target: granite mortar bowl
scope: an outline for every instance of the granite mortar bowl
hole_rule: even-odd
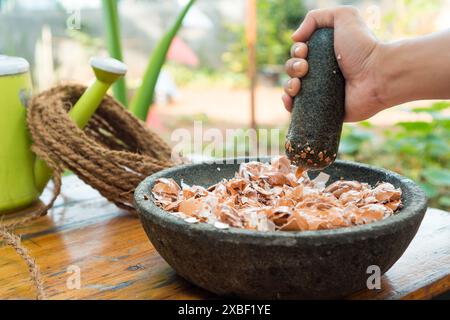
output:
[[[390,182],[396,187],[401,187],[404,207],[395,215],[384,220],[365,225],[331,230],[305,231],[288,231],[262,232],[235,228],[223,230],[205,223],[190,224],[166,212],[155,205],[151,191],[156,180],[163,177],[175,179],[179,184],[182,179],[185,183],[209,186],[225,178],[232,178],[240,164],[194,164],[175,167],[157,173],[145,179],[135,191],[135,202],[144,228],[151,242],[159,253],[178,274],[195,285],[222,296],[261,299],[321,299],[340,298],[366,287],[368,277],[367,268],[372,265],[380,266],[381,273],[386,272],[402,255],[415,235],[425,213],[427,200],[423,192],[413,181],[390,171],[352,162],[337,161],[323,171],[331,176],[329,183],[343,177],[347,180],[356,180],[374,185],[380,181]],[[313,178],[318,172],[311,172]]]

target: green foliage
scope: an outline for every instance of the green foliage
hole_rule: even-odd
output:
[[[375,129],[363,124],[355,125],[345,125],[340,146],[341,157],[371,164],[393,170],[418,182],[430,198],[430,205],[446,209],[450,209],[450,199],[448,195],[450,190],[450,172],[449,168],[450,160],[450,118],[445,115],[445,110],[450,108],[450,102],[438,102],[427,108],[414,108],[411,112],[428,114],[432,120],[428,121],[401,122],[392,128]]]
[[[293,42],[290,38],[291,34],[299,25],[307,11],[302,0],[257,0],[257,41],[256,45],[257,57],[256,57],[258,66],[269,65],[278,65],[283,64],[289,55],[289,48],[286,44]],[[228,39],[224,39],[230,44],[227,51],[223,54],[222,59],[229,69],[234,72],[246,72],[248,63],[247,56],[247,51],[242,49],[247,47],[245,33],[245,26],[241,24],[226,25]]]
[[[245,27],[241,24],[231,24],[229,25],[225,25],[226,32],[224,34],[224,42],[228,43],[227,51],[223,53],[221,58],[227,69],[235,73],[243,73],[247,70],[248,66],[247,53],[247,45],[245,37]]]
[[[355,156],[366,142],[371,141],[374,136],[373,132],[366,129],[355,126],[344,126],[343,133],[343,137],[340,142],[339,151],[342,153]]]
[[[290,0],[259,0],[257,3],[258,25],[257,30],[258,34],[257,49],[257,61],[259,65],[268,64],[283,64],[289,54],[286,45],[292,41],[290,37],[292,33],[299,25],[300,21],[306,14],[306,9],[303,4],[303,1],[299,0],[294,1]]]

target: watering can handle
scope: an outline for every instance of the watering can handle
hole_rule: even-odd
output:
[[[106,58],[94,57],[90,59],[90,64],[94,71],[96,79],[92,85],[86,90],[74,106],[69,112],[69,117],[75,122],[79,128],[84,128],[97,109],[108,90],[113,83],[127,73],[127,65],[118,60],[111,58]],[[38,191],[42,192],[51,177],[52,173],[51,169],[41,159],[37,159],[35,165],[34,171],[35,177],[35,184]]]

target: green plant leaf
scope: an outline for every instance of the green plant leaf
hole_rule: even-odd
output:
[[[414,108],[411,110],[412,112],[421,113],[421,112],[430,113],[439,112],[444,110],[450,107],[450,102],[446,101],[441,101],[433,104],[429,107],[420,107]]]
[[[440,137],[434,136],[429,138],[431,139],[427,142],[427,149],[430,155],[438,157],[450,157],[450,146],[448,142],[449,141]]]
[[[438,201],[439,205],[446,207],[450,207],[450,196],[443,196],[441,197],[440,197]]]
[[[450,170],[444,169],[432,168],[428,168],[423,171],[423,176],[426,180],[428,182],[434,185],[439,186],[450,186]]]
[[[350,154],[351,154],[355,153],[358,149],[358,144],[351,142],[347,140],[342,140],[339,146],[339,153]]]
[[[369,140],[374,136],[372,132],[364,130],[356,129],[352,132],[352,136],[357,139],[361,141],[361,142]]]
[[[411,122],[400,122],[396,124],[407,131],[417,131],[428,132],[432,131],[433,127],[433,126],[431,123],[423,121],[415,121]]]
[[[367,121],[363,121],[359,122],[359,125],[365,128],[366,128],[370,129],[374,127],[373,124],[366,120]]]
[[[196,0],[190,0],[182,10],[178,16],[175,22],[170,29],[160,40],[154,49],[151,56],[145,72],[141,86],[140,86],[130,104],[130,111],[136,116],[142,120],[145,121],[150,107],[153,101],[155,88],[160,71],[166,59],[166,56],[171,43],[181,26],[185,16],[195,1]]]
[[[123,61],[122,49],[120,35],[119,18],[117,6],[117,0],[103,0],[102,4],[104,16],[105,25],[107,40],[107,46],[110,56],[118,60]],[[127,91],[126,87],[125,78],[123,77],[115,82],[112,88],[114,97],[118,100],[124,105],[127,106]]]
[[[427,183],[419,182],[418,183],[420,186],[424,191],[428,198],[432,198],[436,197],[439,193],[439,189],[431,184]]]
[[[450,134],[450,131],[449,133],[450,127],[450,117],[442,117],[438,119],[435,119],[437,126],[441,127],[446,130],[447,130],[447,138]]]

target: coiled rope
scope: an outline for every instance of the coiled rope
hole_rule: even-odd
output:
[[[52,168],[57,175],[65,169],[69,169],[85,182],[95,188],[106,198],[125,210],[134,211],[133,202],[133,191],[145,177],[173,165],[171,158],[171,149],[156,133],[146,128],[144,124],[124,109],[122,105],[110,96],[106,96],[84,130],[79,129],[69,117],[67,113],[87,88],[79,85],[64,85],[53,88],[38,95],[31,100],[27,119],[33,142],[32,150]]]
[[[27,121],[33,142],[32,150],[53,170],[54,194],[49,204],[32,215],[13,222],[9,221],[0,222],[0,235],[8,245],[14,248],[27,264],[32,279],[36,287],[38,300],[46,297],[38,266],[20,242],[20,238],[11,232],[15,227],[22,226],[46,214],[60,192],[62,172],[66,169],[70,170],[86,183],[98,190],[100,194],[123,209],[134,212],[133,201],[133,191],[145,177],[176,164],[171,158],[171,148],[156,133],[146,128],[144,124],[127,111],[120,103],[110,96],[105,96],[96,112],[83,130],[76,126],[67,113],[87,88],[80,85],[60,85],[34,96],[28,105]]]

